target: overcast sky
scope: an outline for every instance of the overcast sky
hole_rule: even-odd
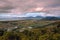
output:
[[[6,13],[19,14],[26,14],[28,11],[28,13],[31,12],[39,12],[37,11],[41,12],[39,11],[44,12],[47,13],[44,15],[49,15],[47,14],[51,15],[55,15],[60,16],[60,0],[0,0],[0,13]]]

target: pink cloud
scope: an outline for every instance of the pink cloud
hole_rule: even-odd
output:
[[[60,11],[60,7],[59,3],[60,5],[60,0],[0,0],[0,11],[4,12],[4,11],[8,12],[9,10],[9,13],[23,13],[32,12],[36,12],[36,8],[39,7],[41,8],[42,7],[45,9],[39,11],[46,12],[50,12],[51,14],[51,9],[53,11]],[[56,14],[54,12],[52,14]],[[56,6],[56,4],[57,4],[57,5]],[[58,12],[58,14],[59,14],[59,13]]]

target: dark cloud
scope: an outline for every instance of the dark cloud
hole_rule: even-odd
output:
[[[0,10],[9,10],[15,8],[11,6],[6,6],[4,7],[0,7]]]
[[[0,10],[0,13],[10,13],[12,11],[8,10]]]
[[[48,5],[45,6],[48,7],[52,7],[50,8],[54,7],[52,8],[56,7],[60,7],[60,0],[53,0],[53,2]]]
[[[13,7],[12,5],[9,1],[5,0],[0,0],[0,13],[10,13],[12,8],[13,9],[14,9],[14,5]]]

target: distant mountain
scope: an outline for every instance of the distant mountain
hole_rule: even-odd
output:
[[[5,16],[6,17],[0,17],[0,21],[9,21],[20,20],[33,20],[31,19],[36,20],[60,20],[60,17],[48,16],[45,17],[41,16],[37,16],[33,17],[35,16],[23,17],[14,17],[16,16],[12,17],[14,16],[9,17]]]
[[[0,21],[8,21],[21,20],[33,20],[31,19],[36,20],[60,20],[60,17],[50,16],[44,15],[47,13],[41,12],[31,12],[33,13],[28,13],[23,15],[19,14],[13,14],[7,13],[9,14],[5,13],[6,14],[2,13],[4,14],[0,14]]]
[[[29,17],[24,17],[24,19],[29,20],[33,19],[34,20],[40,20],[44,18],[43,16],[34,16],[36,17],[31,16]]]
[[[29,20],[31,19],[40,20],[60,20],[60,17],[48,16],[44,17],[40,16],[35,16],[37,17],[26,17],[26,19],[30,19]]]
[[[48,16],[42,19],[46,20],[60,20],[60,17]]]

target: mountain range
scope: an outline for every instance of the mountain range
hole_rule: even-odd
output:
[[[33,20],[31,19],[36,20],[60,20],[60,17],[49,16],[45,17],[39,16],[35,16],[37,17],[5,17],[1,18],[0,16],[0,21],[9,21],[20,20]]]
[[[39,16],[41,15],[34,16],[22,17],[21,17],[18,15],[13,15],[11,16],[10,14],[6,15],[2,15],[4,14],[0,15],[0,21],[9,21],[20,20],[33,20],[31,19],[36,20],[60,20],[60,17],[52,16]]]

